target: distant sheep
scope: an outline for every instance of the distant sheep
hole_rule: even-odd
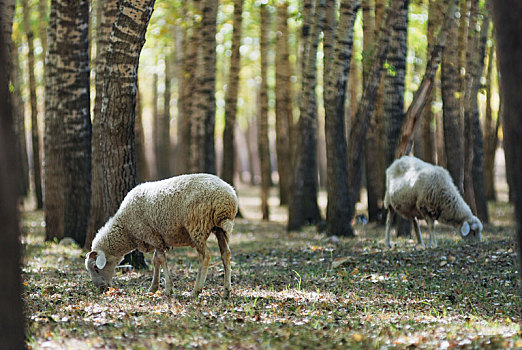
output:
[[[198,251],[200,263],[192,295],[197,296],[203,287],[207,274],[210,257],[206,242],[212,232],[216,235],[224,268],[224,278],[225,296],[229,295],[231,288],[230,250],[228,244],[238,209],[238,201],[234,188],[216,176],[208,174],[193,174],[179,176],[155,182],[144,183],[137,186],[127,194],[116,213],[98,232],[92,243],[92,251],[87,254],[85,265],[95,285],[101,289],[105,289],[110,285],[116,266],[122,259],[124,255],[135,249],[145,252],[155,250],[153,259],[154,267],[153,279],[149,291],[153,292],[158,289],[161,265],[166,279],[165,292],[170,293],[172,289],[172,282],[167,268],[165,252],[170,247],[192,246]]]
[[[418,243],[424,246],[419,225],[417,218],[425,219],[430,229],[430,247],[437,247],[434,224],[435,220],[452,226],[458,229],[462,237],[468,237],[471,232],[480,242],[481,238],[482,225],[479,219],[473,215],[469,207],[465,202],[454,184],[450,175],[444,168],[427,163],[417,158],[409,156],[404,156],[399,159],[395,160],[386,171],[386,191],[384,201],[384,206],[388,211],[386,223],[386,234],[385,243],[390,248],[390,230],[394,212],[408,219],[413,219]]]

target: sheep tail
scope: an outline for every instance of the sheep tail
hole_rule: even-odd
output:
[[[233,221],[229,219],[224,219],[219,225],[219,227],[223,229],[226,241],[228,242],[234,226],[234,222]]]

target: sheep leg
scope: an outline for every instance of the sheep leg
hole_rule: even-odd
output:
[[[168,294],[172,291],[172,283],[169,272],[167,268],[165,252],[161,251],[155,250],[153,258],[154,270],[153,275],[153,279],[150,287],[148,292],[154,292],[158,290],[159,284],[160,267],[163,268],[164,275],[166,280],[165,289],[165,293]]]
[[[224,295],[225,299],[229,297],[231,290],[231,266],[230,262],[231,254],[229,246],[224,232],[220,230],[216,230],[216,235],[218,242],[219,247],[224,268],[224,289],[225,287]]]
[[[435,235],[435,231],[434,220],[428,219],[430,220],[427,220],[430,231],[430,242],[429,244],[430,248],[436,248],[437,246],[437,241]]]
[[[425,248],[425,243],[424,245],[423,239],[421,233],[420,226],[417,218],[414,218],[414,223],[416,235],[417,241],[419,245],[423,248]]]
[[[389,206],[388,210],[386,222],[385,235],[385,243],[388,248],[390,248],[392,247],[390,241],[390,233],[392,221],[393,220],[394,210],[390,207]]]
[[[193,297],[197,297],[201,291],[205,282],[208,270],[209,263],[210,259],[210,254],[206,245],[206,242],[202,246],[196,247],[199,255],[200,262],[196,279],[194,288],[190,295]]]
[[[158,259],[161,266],[163,270],[163,272],[165,276],[165,294],[169,294],[172,292],[172,288],[173,284],[171,278],[167,265],[167,261],[166,256],[164,251],[160,251],[158,254]]]
[[[159,283],[160,263],[158,257],[157,250],[155,250],[153,257],[153,264],[154,266],[153,277],[151,285],[148,291],[153,293],[157,291],[159,284]]]

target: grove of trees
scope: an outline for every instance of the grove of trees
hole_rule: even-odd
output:
[[[487,200],[495,198],[494,165],[504,107],[499,81],[496,38],[488,0],[302,0],[248,0],[136,1],[126,0],[94,1],[23,0],[17,4],[12,27],[13,48],[10,57],[11,101],[13,108],[22,196],[32,187],[37,207],[44,207],[47,240],[71,237],[87,249],[98,229],[116,210],[124,195],[139,182],[190,172],[214,172],[238,187],[243,183],[260,184],[261,218],[269,220],[268,200],[271,188],[277,182],[280,204],[288,207],[288,230],[298,230],[305,225],[318,224],[330,235],[353,236],[352,219],[357,215],[356,204],[361,200],[367,204],[369,221],[381,222],[385,169],[397,157],[410,152],[423,159],[447,167],[468,204],[485,224],[489,219]],[[508,182],[513,183],[513,150],[505,147]],[[325,188],[328,202],[325,217],[318,207],[318,192]],[[400,232],[409,234],[408,224]]]

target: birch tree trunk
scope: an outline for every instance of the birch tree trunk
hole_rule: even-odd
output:
[[[225,95],[225,125],[223,135],[223,150],[222,173],[222,179],[232,185],[234,185],[234,178],[237,168],[236,159],[235,138],[237,106],[239,81],[239,74],[241,66],[240,48],[241,44],[242,24],[243,0],[234,0],[233,23],[233,29],[230,64],[229,77],[228,83]]]

